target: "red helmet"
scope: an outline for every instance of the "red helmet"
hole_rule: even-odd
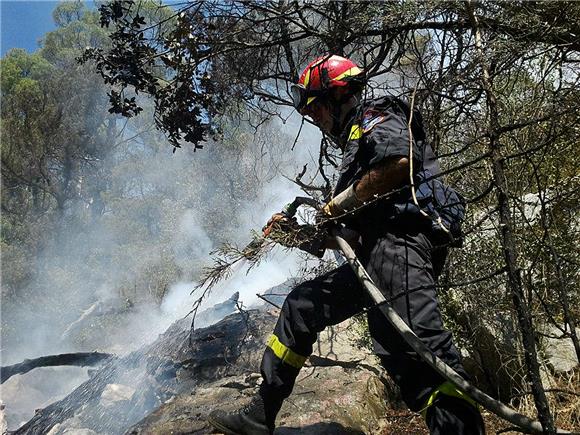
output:
[[[305,69],[301,75],[298,84],[293,84],[290,90],[293,102],[295,108],[300,111],[310,104],[319,96],[326,94],[331,88],[346,86],[351,79],[364,73],[355,63],[348,59],[335,55],[328,55],[319,58],[311,62]]]

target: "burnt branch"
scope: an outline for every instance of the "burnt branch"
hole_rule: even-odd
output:
[[[76,366],[80,367],[95,366],[115,357],[113,354],[94,352],[82,352],[78,353],[69,353],[45,356],[32,359],[27,359],[20,363],[0,368],[0,383],[3,383],[14,375],[27,373],[32,370],[43,367],[66,366]]]

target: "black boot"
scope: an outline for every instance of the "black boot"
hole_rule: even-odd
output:
[[[267,411],[262,396],[258,393],[248,405],[236,411],[228,412],[221,410],[216,410],[211,412],[208,417],[208,421],[213,427],[227,435],[269,435],[273,433],[275,415],[267,417]]]
[[[446,435],[450,434],[463,435],[485,435],[485,425],[479,410],[473,405],[465,400],[458,398],[440,394],[431,407],[427,410],[426,419],[431,435]]]

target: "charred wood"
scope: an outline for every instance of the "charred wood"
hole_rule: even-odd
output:
[[[96,352],[80,352],[78,353],[69,353],[45,356],[33,359],[26,359],[22,362],[14,365],[6,366],[0,368],[0,383],[3,383],[14,375],[20,374],[24,374],[36,368],[58,366],[78,366],[82,367],[99,365],[104,361],[114,357],[112,354]]]

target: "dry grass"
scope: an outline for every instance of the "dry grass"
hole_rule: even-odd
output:
[[[548,392],[549,401],[556,420],[557,427],[568,430],[574,433],[580,433],[580,366],[572,371],[554,378]],[[428,430],[421,415],[405,409],[392,409],[385,417],[381,425],[381,429],[377,435],[428,435]],[[522,433],[514,429],[510,424],[482,408],[482,415],[485,422],[487,434],[517,434]],[[531,417],[536,415],[535,407],[531,395],[526,395],[518,399],[517,411]]]
[[[547,389],[548,399],[558,428],[568,430],[574,433],[580,433],[580,366],[574,370],[550,378]],[[520,432],[513,430],[508,430],[510,425],[496,416],[484,410],[483,414],[486,425],[487,432],[490,434],[516,434]],[[517,399],[517,405],[515,400],[511,403],[518,412],[531,417],[536,417],[536,410],[531,393]]]

